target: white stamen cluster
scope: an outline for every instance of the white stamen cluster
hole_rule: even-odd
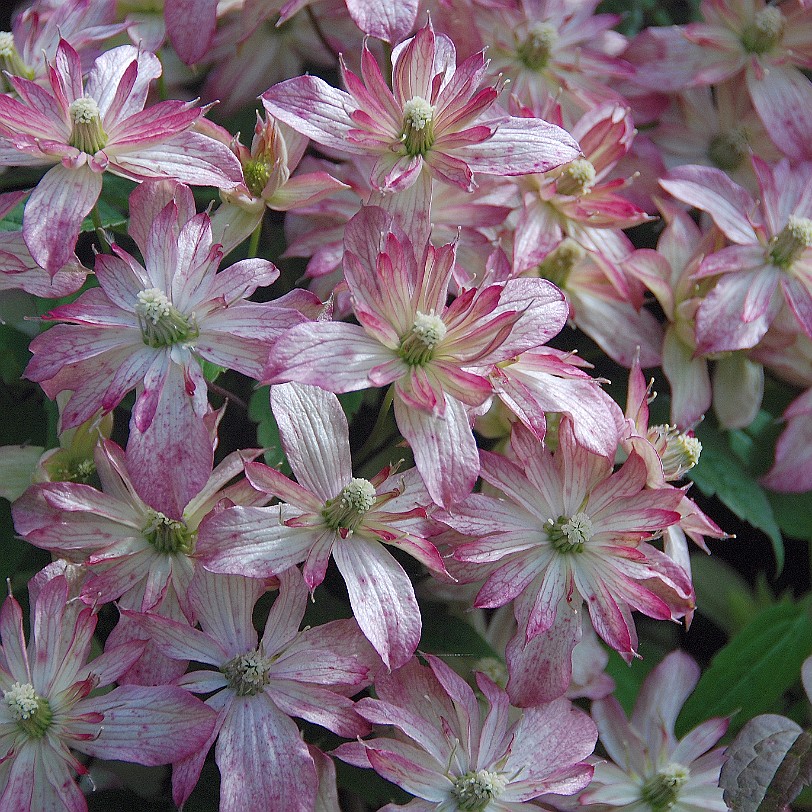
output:
[[[13,35],[11,32],[3,31],[0,34],[0,58],[9,58],[16,54],[16,50]]]
[[[368,480],[361,478],[352,478],[350,481],[343,489],[340,497],[342,506],[361,514],[368,512],[376,502],[376,494],[374,486]]]
[[[551,544],[558,553],[568,553],[581,552],[585,544],[591,539],[595,532],[592,521],[586,513],[579,511],[570,517],[562,516],[555,520],[549,519],[547,532]]]
[[[38,697],[32,684],[15,682],[9,689],[3,692],[3,697],[13,718],[19,721],[30,719],[37,711],[39,707]]]
[[[786,19],[780,9],[773,5],[769,5],[759,10],[755,15],[752,22],[743,29],[741,36],[741,41],[744,48],[748,53],[763,54],[773,49],[778,43],[783,35],[786,24]]]
[[[665,479],[669,481],[681,479],[685,473],[696,465],[699,461],[702,449],[702,445],[698,438],[691,434],[680,431],[676,426],[664,424],[650,427],[646,434],[654,446],[661,459]]]
[[[237,656],[220,668],[229,683],[229,687],[239,696],[253,696],[259,693],[267,683],[271,662],[257,651],[253,650],[242,655]]]
[[[579,158],[569,164],[559,177],[556,184],[556,190],[563,195],[574,196],[586,194],[591,189],[596,177],[596,171],[591,162],[585,158]]]
[[[806,249],[812,246],[812,219],[791,215],[781,232],[772,239],[769,245],[768,258],[775,266],[787,271]]]
[[[137,295],[136,311],[138,315],[156,325],[160,319],[167,317],[171,313],[172,307],[171,303],[165,293],[161,290],[157,288],[151,288],[146,290],[140,291]]]
[[[403,106],[403,112],[404,122],[413,130],[423,130],[431,123],[434,117],[435,107],[421,97],[415,96],[407,101]]]
[[[436,315],[422,313],[418,311],[416,314],[412,329],[413,334],[419,337],[425,346],[432,349],[440,343],[447,333],[447,328],[440,316]]]
[[[493,798],[497,798],[504,792],[507,782],[506,778],[499,773],[482,769],[476,772],[469,772],[455,779],[452,786],[451,794],[460,812],[482,812]]]
[[[92,97],[81,97],[71,103],[69,109],[72,121],[76,124],[89,124],[100,118],[100,111],[97,103]]]

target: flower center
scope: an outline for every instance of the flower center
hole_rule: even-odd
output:
[[[143,537],[154,547],[157,552],[172,555],[179,553],[189,555],[193,552],[196,539],[196,533],[190,530],[184,522],[171,519],[161,512],[149,510],[149,520],[142,530]]]
[[[517,47],[517,56],[526,67],[534,71],[541,71],[546,67],[558,38],[557,30],[551,23],[538,23],[531,28],[526,39]]]
[[[755,14],[753,21],[744,28],[741,35],[741,42],[746,52],[754,54],[763,54],[773,49],[779,42],[784,32],[786,20],[780,9],[774,6],[766,6]]]
[[[407,153],[412,156],[425,155],[433,145],[435,139],[434,130],[434,120],[435,108],[421,97],[415,96],[406,102],[403,107],[403,125],[401,133],[401,139],[404,144]]]
[[[15,682],[9,689],[3,692],[3,698],[11,715],[15,720],[20,728],[32,738],[37,739],[42,738],[52,722],[53,716],[48,700],[37,695],[32,684]]]
[[[423,366],[431,360],[435,348],[444,338],[447,332],[447,328],[439,315],[425,314],[417,311],[412,328],[401,340],[400,349],[401,358],[410,366]]]
[[[261,692],[268,681],[268,675],[272,661],[260,655],[258,651],[254,650],[245,654],[237,656],[223,665],[220,669],[228,681],[230,687],[239,696],[253,696]]]
[[[737,127],[717,135],[710,142],[707,154],[714,166],[727,172],[732,172],[739,168],[749,153],[749,133],[745,127]]]
[[[29,79],[33,79],[34,74],[25,64],[16,48],[12,32],[2,31],[0,34],[0,70],[7,72],[15,76],[21,76]],[[0,80],[0,88],[8,87],[8,91],[12,89],[4,76]]]
[[[790,216],[785,226],[777,236],[773,237],[768,246],[768,260],[774,265],[786,271],[800,257],[804,250],[812,245],[812,220],[802,217]]]
[[[647,435],[661,458],[665,479],[669,481],[681,479],[685,473],[698,463],[702,449],[702,444],[693,434],[680,432],[676,426],[670,425],[657,425],[649,428]]]
[[[95,100],[89,97],[81,97],[71,103],[69,110],[72,122],[72,131],[69,143],[81,151],[93,155],[104,147],[107,142],[107,135],[102,126],[99,108]]]
[[[560,553],[582,552],[585,543],[589,541],[594,533],[593,525],[588,515],[583,512],[578,512],[571,517],[560,516],[556,521],[548,520],[549,527],[547,531],[550,542],[555,550]]]
[[[641,799],[650,806],[652,812],[666,812],[672,808],[676,802],[681,788],[687,783],[690,773],[688,768],[678,764],[670,763],[644,783],[641,794]]]
[[[559,176],[556,182],[556,189],[559,195],[578,196],[588,193],[591,189],[596,177],[596,170],[590,161],[584,158],[579,158],[569,164]]]
[[[575,241],[567,237],[541,261],[537,269],[538,275],[552,282],[560,288],[564,287],[571,271],[585,255],[585,250]]]
[[[500,773],[484,770],[480,770],[476,772],[469,772],[455,779],[452,786],[451,794],[461,812],[482,812],[493,798],[497,798],[505,789],[507,781]]]
[[[322,516],[328,526],[335,531],[346,531],[340,535],[346,538],[357,528],[363,517],[373,506],[377,500],[375,488],[368,480],[361,478],[352,478],[344,488],[339,496],[326,502],[322,512]]]
[[[197,337],[200,333],[193,316],[186,317],[172,305],[165,293],[157,287],[138,292],[135,309],[145,345],[155,348],[163,347]]]

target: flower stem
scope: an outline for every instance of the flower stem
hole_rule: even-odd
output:
[[[262,228],[264,216],[257,225],[251,235],[248,251],[248,258],[254,259],[257,256]]]
[[[359,465],[374,453],[386,438],[387,434],[386,429],[386,423],[389,411],[393,401],[394,391],[394,387],[390,386],[385,395],[378,415],[372,430],[356,456]]]
[[[98,208],[98,203],[96,203],[91,210],[91,218],[94,225],[96,235],[100,244],[101,252],[108,254],[112,253],[111,246],[106,233],[105,233]]]

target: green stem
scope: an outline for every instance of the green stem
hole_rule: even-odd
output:
[[[101,252],[107,254],[112,253],[111,246],[103,227],[98,209],[98,203],[95,203],[91,211],[91,218],[94,225],[96,235],[100,244]]]
[[[263,217],[257,225],[251,235],[248,251],[248,258],[254,258],[257,256],[264,217]]]
[[[393,401],[394,393],[394,386],[390,386],[385,395],[378,415],[372,430],[356,456],[357,464],[359,465],[366,461],[378,448],[387,435],[385,428],[389,411]]]

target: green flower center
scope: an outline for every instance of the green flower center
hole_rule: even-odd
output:
[[[171,555],[178,554],[190,555],[194,549],[196,538],[196,533],[190,530],[184,522],[171,519],[161,512],[150,510],[148,522],[142,530],[143,537],[154,547],[157,552]]]
[[[491,800],[500,796],[505,789],[507,781],[503,776],[496,772],[485,770],[480,770],[476,772],[468,772],[454,780],[451,795],[461,812],[482,812],[488,805]]]
[[[401,138],[407,153],[412,156],[423,156],[432,148],[435,139],[434,128],[435,107],[421,97],[415,96],[406,102],[403,107],[403,124],[401,134]]]
[[[402,338],[400,346],[400,356],[408,366],[422,366],[428,363],[432,358],[436,347],[446,337],[447,329],[440,315],[426,314],[417,311],[411,331]]]
[[[698,463],[702,449],[702,445],[698,438],[688,433],[680,432],[676,426],[670,425],[658,425],[650,427],[647,433],[649,439],[657,450],[662,462],[665,479],[669,481],[681,479],[685,473]]]
[[[322,515],[328,527],[335,531],[344,530],[348,536],[358,527],[364,516],[373,506],[377,499],[375,488],[368,480],[361,478],[353,478],[343,489],[341,493],[333,499],[327,501],[322,511]]]
[[[681,765],[672,763],[666,766],[645,782],[641,794],[641,799],[650,806],[652,812],[666,812],[672,808],[677,800],[681,789],[688,781],[690,774],[689,769]]]
[[[577,242],[568,237],[549,253],[545,257],[539,265],[537,271],[539,276],[552,282],[559,287],[563,289],[572,270],[583,258],[586,252]]]
[[[32,738],[39,739],[43,737],[53,720],[53,714],[48,700],[37,695],[32,684],[15,682],[9,689],[3,692],[3,698],[11,715],[22,730]]]
[[[591,189],[595,181],[596,175],[595,169],[591,162],[585,158],[579,158],[569,164],[557,178],[556,187],[558,194],[569,196],[578,196],[588,193]]]
[[[268,676],[272,661],[260,655],[258,651],[254,650],[245,654],[235,657],[222,666],[220,670],[228,680],[229,686],[239,696],[253,696],[261,692],[268,682]]]
[[[96,101],[89,97],[81,97],[71,103],[69,110],[72,122],[72,132],[68,143],[85,153],[92,155],[105,147],[108,138],[102,126],[99,108]]]
[[[272,165],[264,160],[255,158],[247,161],[243,167],[243,172],[246,185],[253,195],[257,197],[261,196],[271,176]]]
[[[495,684],[502,688],[505,688],[509,676],[505,662],[496,657],[484,657],[477,660],[473,666],[473,670],[481,672],[491,679]]]
[[[560,516],[557,520],[548,520],[547,532],[551,544],[558,553],[579,553],[583,551],[584,544],[590,540],[594,533],[594,529],[591,520],[587,514],[579,511],[571,517]]]
[[[20,76],[30,79],[34,79],[34,72],[27,67],[16,48],[12,32],[2,31],[0,34],[0,71],[9,73],[14,76]],[[4,76],[0,75],[0,87],[12,90],[11,85],[7,81]]]
[[[785,226],[777,236],[773,237],[768,246],[768,260],[774,265],[786,271],[800,257],[804,250],[812,245],[812,219],[790,216]]]
[[[753,21],[744,28],[741,35],[741,42],[745,50],[749,53],[760,55],[772,50],[780,41],[785,29],[786,20],[780,9],[774,6],[766,6],[755,14]]]
[[[156,287],[138,292],[135,308],[144,343],[153,348],[163,347],[195,338],[199,335],[199,329],[193,316],[189,317],[183,315],[170,301],[164,292]]]
[[[533,71],[540,71],[546,68],[558,38],[557,30],[551,23],[539,23],[531,27],[526,38],[517,48],[517,55],[520,61],[529,69]]]
[[[749,133],[745,127],[737,127],[726,132],[720,133],[711,140],[708,149],[708,157],[716,167],[726,172],[732,172],[740,167],[749,153]]]

